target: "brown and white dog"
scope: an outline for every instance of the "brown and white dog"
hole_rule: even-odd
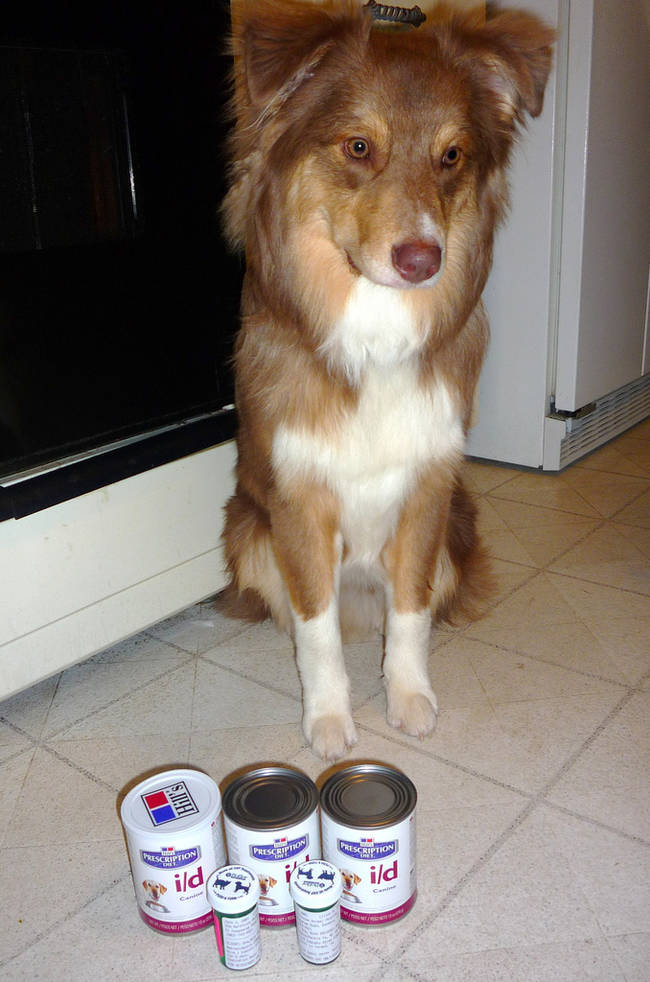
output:
[[[480,298],[490,268],[494,231],[507,205],[506,167],[516,130],[525,113],[539,115],[551,60],[552,31],[533,16],[512,12],[487,20],[448,20],[398,31],[375,24],[367,11],[348,3],[305,4],[282,0],[238,0],[233,5],[235,87],[231,182],[224,209],[229,238],[246,256],[241,328],[236,348],[236,399],[239,418],[237,488],[226,509],[225,546],[232,586],[253,614],[270,615],[293,635],[303,691],[305,735],[317,755],[334,760],[356,741],[341,632],[383,629],[388,721],[420,738],[433,729],[438,711],[427,668],[432,617],[472,611],[484,595],[490,572],[475,530],[475,509],[460,479],[464,442],[489,331]]]

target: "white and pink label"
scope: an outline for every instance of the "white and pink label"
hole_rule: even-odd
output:
[[[320,858],[320,840],[318,814],[315,812],[299,824],[280,830],[254,830],[241,827],[225,816],[224,821],[230,862],[246,866],[256,873],[260,886],[259,912],[261,926],[283,926],[295,923],[294,907],[289,888],[290,877],[294,869],[311,859]]]
[[[415,811],[410,816],[396,825],[370,830],[355,829],[339,824],[323,812],[322,818],[323,858],[340,870],[343,880],[343,891],[341,899],[341,915],[343,919],[360,924],[377,925],[397,920],[410,910],[416,899],[416,832]]]
[[[205,884],[212,871],[226,861],[220,822],[216,819],[211,825],[188,833],[176,834],[170,828],[169,839],[162,841],[141,837],[139,841],[127,833],[135,891],[142,919],[151,927],[165,933],[188,933],[212,924],[212,912],[206,897]]]

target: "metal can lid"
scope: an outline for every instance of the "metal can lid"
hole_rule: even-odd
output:
[[[315,785],[308,776],[297,770],[283,767],[264,767],[253,770],[234,780],[226,789],[223,796],[223,808],[225,816],[236,825],[255,830],[276,830],[297,824],[312,814],[318,808],[318,792]]]
[[[209,876],[206,885],[206,890],[208,901],[214,910],[223,915],[233,915],[240,914],[252,909],[259,900],[260,892],[259,880],[255,873],[246,867],[239,865],[229,865],[218,869]]]
[[[404,773],[388,766],[368,763],[348,767],[332,775],[323,786],[321,793],[321,808],[330,818],[346,826],[360,829],[385,827],[399,822],[407,818],[416,807],[417,793],[414,785]]]
[[[209,776],[200,771],[191,769],[180,769],[162,772],[145,779],[128,792],[123,801],[120,810],[122,822],[127,832],[153,834],[169,837],[170,833],[178,833],[190,828],[194,829],[214,820],[219,812],[221,799],[218,786]]]
[[[292,898],[299,906],[311,910],[320,910],[333,906],[341,896],[343,885],[341,873],[335,866],[323,860],[311,860],[300,865],[292,871],[290,879],[290,890]]]

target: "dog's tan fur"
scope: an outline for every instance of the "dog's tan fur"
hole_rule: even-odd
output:
[[[532,16],[507,12],[490,21],[454,20],[399,32],[374,28],[368,16],[349,3],[309,5],[282,0],[241,0],[232,7],[235,86],[231,186],[223,209],[232,246],[245,250],[247,267],[236,356],[237,409],[239,415],[237,489],[226,510],[225,547],[233,585],[252,616],[269,614],[294,634],[305,699],[304,730],[316,753],[329,758],[340,756],[355,738],[335,622],[349,620],[355,632],[374,626],[386,630],[385,674],[390,722],[420,737],[433,728],[437,705],[426,674],[427,617],[474,611],[485,595],[490,573],[475,530],[475,509],[461,479],[462,437],[469,427],[476,386],[489,334],[480,298],[491,265],[493,234],[507,207],[506,167],[518,122],[541,111],[553,33]],[[399,270],[400,246],[440,258],[440,270],[420,283]],[[376,463],[371,439],[377,422]]]

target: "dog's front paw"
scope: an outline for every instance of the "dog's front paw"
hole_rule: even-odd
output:
[[[357,742],[357,736],[356,729],[351,717],[346,714],[331,714],[318,717],[313,722],[306,733],[307,738],[311,745],[314,754],[326,761],[334,761],[344,756],[347,750]]]
[[[387,719],[390,725],[420,739],[430,734],[435,728],[438,710],[436,698],[432,690],[427,693],[390,689],[387,695]]]

